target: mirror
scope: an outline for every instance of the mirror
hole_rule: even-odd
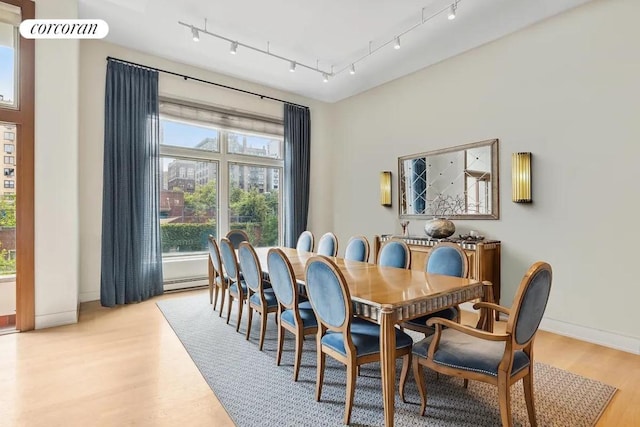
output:
[[[428,152],[399,157],[399,210],[400,218],[422,218],[443,217],[449,219],[499,219],[498,162],[498,139],[494,139]]]

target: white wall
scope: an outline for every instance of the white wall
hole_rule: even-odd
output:
[[[554,269],[553,288],[543,327],[640,354],[640,313],[637,309],[639,293],[636,247],[640,233],[636,227],[637,217],[640,145],[640,50],[635,47],[640,36],[637,18],[640,14],[640,3],[636,0],[597,0],[497,41],[346,100],[334,106],[333,136],[335,147],[333,178],[335,231],[342,242],[355,233],[370,235],[400,231],[397,213],[397,193],[391,210],[378,205],[378,172],[397,169],[398,156],[493,138],[500,138],[500,220],[454,221],[460,231],[476,230],[490,238],[502,240],[502,304],[511,305],[518,284],[529,265],[538,260],[548,260]],[[518,151],[533,151],[533,205],[511,203],[510,155]],[[424,221],[411,221],[410,232],[423,236]]]
[[[313,190],[311,194],[309,228],[318,234],[332,229],[332,206],[330,196],[331,185],[316,185],[312,183],[322,183],[331,157],[327,132],[331,127],[328,122],[327,104],[258,85],[148,55],[101,41],[90,40],[80,43],[80,140],[80,181],[79,192],[81,203],[80,210],[80,301],[99,300],[100,282],[101,227],[104,112],[104,93],[106,69],[106,57],[111,56],[200,78],[309,106],[311,113],[311,137],[312,151],[311,178]],[[160,94],[205,103],[210,103],[278,117],[283,116],[283,104],[240,93],[160,73],[159,82]],[[176,263],[165,264],[168,280],[182,272],[187,276],[207,275],[206,257],[198,262],[190,262],[177,268]]]
[[[36,328],[72,323],[77,320],[79,231],[78,222],[78,86],[79,40],[37,40],[35,44],[35,316]],[[36,18],[73,18],[78,16],[76,0],[42,0],[36,2]]]

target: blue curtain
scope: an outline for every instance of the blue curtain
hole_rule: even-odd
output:
[[[294,248],[298,237],[307,227],[307,223],[309,204],[309,188],[310,148],[310,112],[308,108],[285,103],[284,108],[284,224],[284,238],[285,246]]]
[[[105,103],[104,160],[101,279],[101,305],[111,307],[116,305],[141,301],[163,293],[162,258],[159,221],[159,178],[160,164],[159,153],[158,72],[109,60],[107,68]]]

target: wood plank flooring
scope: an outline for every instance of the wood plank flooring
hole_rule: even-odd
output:
[[[112,309],[101,308],[97,302],[82,304],[79,324],[18,334],[0,335],[0,425],[5,426],[208,426],[225,427],[233,424],[156,306],[154,300]],[[640,356],[630,354],[540,331],[535,348],[536,360],[605,382],[620,389],[597,426],[640,426]],[[186,293],[173,293],[159,298],[183,297]],[[462,323],[473,323],[473,318],[465,313]]]

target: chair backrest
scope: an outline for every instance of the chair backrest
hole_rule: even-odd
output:
[[[507,333],[512,334],[513,340],[515,347],[523,347],[529,344],[534,337],[541,321],[547,304],[550,293],[552,278],[552,270],[550,264],[543,262],[536,262],[529,269],[523,278],[516,294],[507,325]]]
[[[226,234],[226,238],[230,240],[234,248],[234,249],[238,249],[241,242],[245,241],[249,241],[249,238],[246,232],[238,229],[239,230],[231,230]]]
[[[398,268],[408,269],[410,265],[410,251],[405,242],[398,240],[389,240],[381,247],[378,259],[378,264],[381,266],[393,267]]]
[[[298,298],[297,293],[295,274],[290,262],[282,250],[277,248],[273,248],[268,251],[267,260],[270,281],[275,295],[279,303],[287,309],[294,309],[297,305]]]
[[[239,265],[242,272],[242,276],[247,286],[252,292],[261,293],[263,286],[263,279],[261,266],[259,260],[255,251],[251,244],[247,242],[241,242],[238,251],[238,255]]]
[[[330,331],[340,332],[348,334],[352,311],[351,298],[343,275],[338,268],[329,258],[322,256],[314,256],[307,261],[305,272],[305,278],[307,294],[313,310],[319,322]]]
[[[318,243],[317,253],[320,255],[326,255],[324,256],[334,257],[337,255],[338,247],[338,241],[336,236],[333,233],[329,232],[323,235],[320,239]]]
[[[363,236],[353,236],[349,241],[347,245],[345,250],[345,254],[344,258],[347,259],[357,261],[367,262],[369,257],[370,247],[368,240]]]
[[[309,231],[303,231],[300,235],[297,241],[296,248],[299,251],[313,252],[314,242],[314,235]]]
[[[222,265],[220,253],[218,245],[213,235],[209,235],[208,240],[209,257],[213,266],[214,270],[218,276],[223,276]]]
[[[462,248],[457,244],[449,242],[441,242],[436,245],[427,255],[425,262],[425,271],[428,273],[467,278],[469,266],[468,257]]]
[[[219,247],[224,267],[227,274],[228,279],[232,282],[236,282],[239,274],[238,269],[238,264],[236,254],[233,246],[229,239],[225,238],[221,238]]]

